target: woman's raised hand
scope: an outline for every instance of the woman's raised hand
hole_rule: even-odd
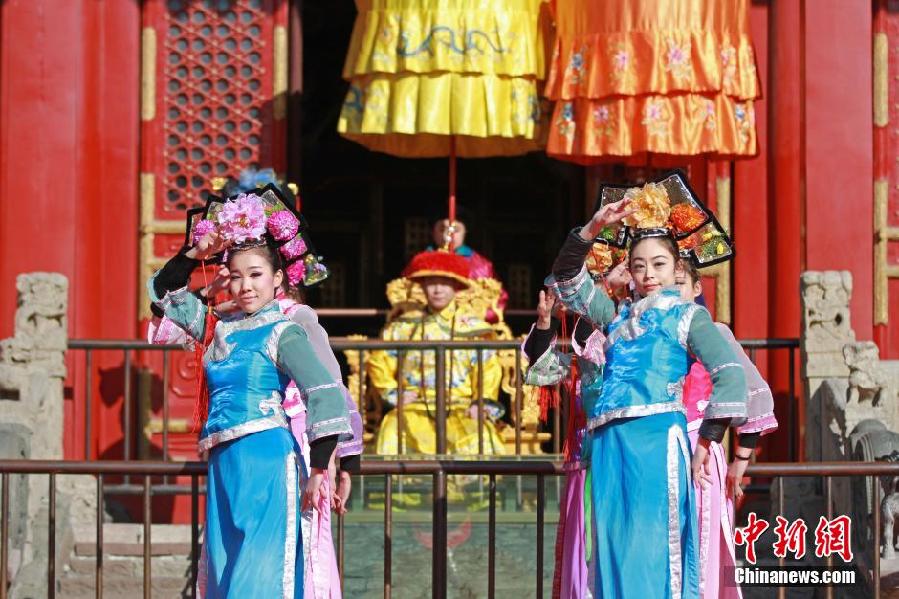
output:
[[[218,294],[227,290],[230,283],[230,273],[226,265],[221,265],[218,270],[216,276],[204,290],[205,297],[209,298],[213,298]]]
[[[192,248],[187,253],[188,257],[198,260],[205,260],[221,252],[230,247],[231,242],[226,240],[217,232],[211,232],[202,236]]]
[[[625,198],[621,200],[607,204],[600,208],[586,225],[581,228],[581,237],[586,240],[591,240],[598,236],[605,226],[619,222],[636,211],[636,207],[632,208],[630,199]]]
[[[550,328],[552,311],[556,300],[555,295],[542,290],[539,292],[537,310],[538,317],[536,327],[542,330],[546,330]]]
[[[214,301],[217,295],[228,290],[230,282],[230,273],[226,265],[221,265],[218,270],[215,278],[202,292],[210,302]],[[215,305],[215,310],[221,314],[235,312],[240,309],[233,299],[228,299]]]
[[[632,279],[626,260],[615,266],[605,277],[607,283],[613,292],[617,292],[627,287]]]

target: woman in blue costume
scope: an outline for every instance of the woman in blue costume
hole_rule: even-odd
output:
[[[743,372],[727,342],[720,335],[706,310],[681,298],[676,282],[683,268],[676,243],[666,227],[668,214],[652,228],[641,228],[641,216],[655,213],[639,192],[602,206],[585,226],[571,232],[560,251],[548,283],[567,308],[606,331],[604,376],[601,385],[582,386],[583,404],[587,408],[593,524],[586,548],[591,558],[593,595],[598,598],[696,598],[698,594],[698,545],[692,477],[707,480],[708,442],[720,440],[732,418],[744,418],[746,390]],[[632,223],[629,267],[639,301],[624,300],[616,316],[614,303],[593,284],[583,263],[596,238],[625,219]],[[681,388],[693,356],[711,373],[713,391],[691,460]]]
[[[295,381],[307,406],[307,433],[311,448],[311,470],[301,503],[319,509],[322,484],[337,443],[353,437],[346,406],[338,384],[320,362],[303,329],[282,314],[275,296],[290,268],[282,263],[278,242],[298,234],[299,221],[272,187],[216,204],[214,211],[207,207],[205,224],[194,247],[186,247],[149,280],[150,299],[171,319],[198,341],[206,338],[206,307],[186,288],[191,272],[203,261],[227,249],[227,265],[230,275],[229,291],[240,309],[238,316],[215,323],[213,340],[206,350],[203,360],[209,395],[209,414],[200,436],[199,450],[209,456],[205,537],[207,586],[199,594],[213,598],[303,598],[303,579],[298,450],[281,403],[289,380]]]

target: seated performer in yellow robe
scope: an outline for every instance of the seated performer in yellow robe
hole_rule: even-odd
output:
[[[463,257],[443,251],[427,251],[414,256],[404,274],[407,278],[417,281],[425,291],[427,305],[424,310],[407,312],[386,326],[381,337],[387,341],[476,340],[493,338],[493,330],[486,322],[458,308],[455,301],[456,292],[469,286],[468,265]],[[495,350],[481,350],[481,369],[479,373],[477,349],[460,349],[445,352],[446,392],[446,445],[448,454],[471,455],[479,453],[478,430],[478,394],[482,389],[485,409],[483,428],[483,451],[486,455],[503,453],[503,443],[492,420],[500,416],[501,405],[496,403],[502,372]],[[372,352],[366,367],[370,382],[387,404],[395,407],[402,402],[402,453],[437,454],[436,421],[436,359],[434,350],[402,350],[402,374],[398,375],[400,351],[391,349]],[[393,409],[385,415],[379,430],[376,445],[378,454],[400,454],[398,443],[398,409]]]

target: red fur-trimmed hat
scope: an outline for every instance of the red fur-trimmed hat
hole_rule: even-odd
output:
[[[470,268],[467,260],[463,257],[456,254],[441,250],[425,251],[414,256],[404,271],[404,276],[410,279],[418,279],[428,277],[443,277],[452,279],[466,287],[470,286]]]

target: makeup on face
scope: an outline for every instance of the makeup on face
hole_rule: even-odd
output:
[[[660,239],[655,238],[643,239],[632,248],[630,255],[630,270],[636,291],[639,295],[644,297],[656,292],[663,288],[676,284],[676,279],[679,272],[678,259],[672,255],[668,245]]]
[[[229,290],[235,302],[240,309],[248,314],[254,313],[273,300],[283,278],[281,271],[274,271],[268,260],[258,252],[247,251],[234,254],[228,264],[230,280]]]

